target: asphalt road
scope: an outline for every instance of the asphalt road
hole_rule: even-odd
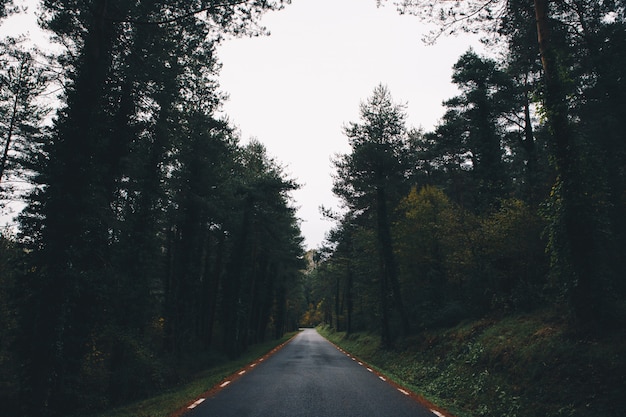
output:
[[[223,389],[208,398],[200,399],[184,417],[243,417],[247,416],[264,417],[314,417],[350,417],[404,417],[435,417],[432,412],[373,373],[346,354],[341,352],[312,329],[305,329],[282,349],[266,360],[249,369],[240,377],[225,385]]]

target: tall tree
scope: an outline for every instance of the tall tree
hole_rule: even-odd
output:
[[[598,150],[589,151],[599,145],[600,153],[604,153],[602,141],[597,141],[590,147],[589,139],[576,133],[572,126],[574,122],[571,95],[587,77],[577,75],[576,51],[582,46],[577,41],[582,33],[583,40],[589,24],[600,22],[612,14],[620,21],[619,5],[613,3],[594,7],[592,2],[566,2],[562,4],[545,0],[534,0],[539,47],[544,74],[543,79],[545,90],[543,99],[549,130],[551,134],[555,168],[558,176],[552,192],[552,222],[550,230],[550,248],[557,275],[563,283],[574,312],[582,322],[595,323],[609,319],[610,293],[611,282],[615,280],[615,273],[604,252],[616,242],[605,231],[610,218],[603,206],[606,198],[602,190],[610,181],[606,176],[601,161],[594,157]],[[583,11],[587,6],[592,12],[588,15]],[[596,22],[588,20],[592,15]]]
[[[333,192],[342,199],[347,208],[356,215],[372,218],[376,232],[379,263],[380,302],[381,318],[381,335],[383,345],[390,346],[392,342],[390,327],[390,294],[400,315],[403,332],[408,334],[409,324],[400,289],[391,233],[393,210],[405,189],[409,170],[408,143],[405,122],[406,115],[404,106],[394,103],[388,88],[379,84],[368,101],[362,103],[360,110],[361,122],[348,125],[344,130],[352,149],[350,154],[340,155],[334,162],[337,169],[337,173],[334,180]]]
[[[504,162],[503,129],[500,123],[501,115],[512,106],[511,101],[504,99],[508,94],[510,81],[503,71],[497,68],[495,61],[480,57],[471,50],[461,56],[453,68],[452,79],[463,94],[443,102],[448,109],[443,121],[444,126],[437,127],[437,140],[442,141],[440,147],[452,160],[456,160],[458,165],[471,173],[474,192],[467,196],[473,200],[465,202],[473,209],[485,210],[508,193],[509,186]]]
[[[511,91],[513,100],[516,104],[509,114],[505,116],[511,126],[508,130],[508,143],[516,159],[522,162],[520,173],[516,175],[517,183],[520,183],[518,176],[521,174],[523,182],[521,191],[523,198],[535,205],[539,204],[547,193],[546,190],[551,184],[547,178],[551,172],[548,165],[545,161],[545,148],[540,137],[541,127],[535,110],[537,98],[541,96],[541,83],[542,69],[539,51],[537,47],[537,36],[533,5],[530,1],[522,4],[509,4],[507,14],[503,16],[498,32],[500,36],[506,39],[507,51],[505,55],[506,65],[506,70],[513,81],[515,88]]]

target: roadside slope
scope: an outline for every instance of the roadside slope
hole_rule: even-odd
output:
[[[90,417],[165,417],[180,416],[194,400],[204,393],[218,386],[220,382],[260,358],[265,358],[277,348],[281,347],[293,338],[299,332],[286,333],[282,338],[251,346],[247,352],[235,360],[229,360],[225,358],[214,366],[200,371],[192,377],[189,377],[186,383],[171,387],[161,393],[157,393],[152,397],[121,407],[100,412]]]
[[[453,328],[426,332],[398,342],[394,351],[380,350],[378,337],[370,334],[353,334],[346,338],[345,333],[335,332],[326,327],[319,328],[320,333],[341,347],[368,362],[411,390],[440,405],[459,417],[479,416],[510,417],[516,416],[541,417],[554,416],[587,417],[622,417],[626,408],[626,338],[624,332],[607,334],[597,337],[584,336],[570,330],[565,322],[552,313],[542,312],[496,319],[487,319],[465,322]]]

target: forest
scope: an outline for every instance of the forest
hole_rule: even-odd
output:
[[[265,35],[260,19],[264,13],[286,7],[288,0],[137,0],[42,0],[39,23],[64,47],[58,55],[25,47],[23,39],[7,38],[0,40],[0,190],[2,201],[24,201],[17,232],[0,237],[0,402],[10,415],[55,417],[87,414],[133,401],[185,379],[184,368],[209,364],[215,350],[236,357],[252,345],[297,328],[325,323],[344,332],[368,331],[379,336],[383,347],[391,350],[398,340],[428,329],[452,326],[466,319],[550,309],[586,334],[611,332],[626,324],[626,169],[626,143],[619,120],[626,120],[626,8],[622,0],[470,0],[462,6],[446,1],[410,0],[378,4],[438,25],[430,40],[456,32],[483,32],[485,42],[504,51],[497,59],[468,50],[454,64],[452,81],[461,93],[444,101],[445,112],[432,132],[408,128],[406,108],[382,82],[360,105],[360,119],[343,126],[351,151],[334,157],[333,193],[343,202],[340,210],[322,210],[335,224],[323,246],[306,254],[291,194],[299,186],[267,152],[261,141],[245,143],[221,108],[226,96],[219,88],[220,61],[215,48],[227,37]],[[0,0],[0,19],[20,12],[11,0]],[[58,94],[60,103],[52,110],[43,98]]]
[[[304,268],[302,240],[290,193],[299,186],[268,153],[260,142],[252,140],[244,146],[230,121],[218,112],[224,99],[217,82],[219,65],[214,48],[224,37],[265,33],[258,23],[263,12],[280,8],[282,2],[250,1],[203,2],[187,1],[54,1],[43,1],[41,22],[64,46],[64,53],[54,57],[24,47],[20,39],[2,39],[0,111],[3,146],[1,186],[4,200],[23,199],[27,204],[19,218],[19,233],[2,237],[0,259],[0,401],[3,415],[44,416],[80,415],[132,401],[183,379],[186,363],[205,366],[215,349],[236,356],[252,344],[278,336],[298,325],[294,293]],[[60,107],[51,115],[39,99],[60,83]],[[14,12],[11,2],[2,2],[4,15]]]
[[[343,127],[352,151],[334,157],[333,193],[341,199],[343,211],[327,210],[326,215],[336,220],[326,245],[313,255],[315,267],[305,278],[305,296],[309,308],[303,320],[311,324],[325,322],[344,332],[371,330],[380,334],[382,346],[391,347],[395,339],[429,328],[454,324],[465,318],[545,308],[556,309],[580,328],[607,332],[625,323],[626,195],[624,161],[626,146],[619,123],[624,117],[625,92],[622,46],[626,46],[624,3],[611,1],[547,1],[469,2],[469,10],[437,2],[404,1],[398,7],[420,19],[440,20],[440,27],[431,34],[431,40],[451,32],[484,31],[486,43],[506,45],[499,61],[468,50],[454,63],[452,81],[461,93],[444,101],[445,113],[432,132],[407,128],[405,104],[395,102],[388,88],[381,83],[360,106],[360,119]]]

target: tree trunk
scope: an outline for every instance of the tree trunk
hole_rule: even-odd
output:
[[[377,232],[382,269],[381,273],[385,282],[385,288],[390,287],[394,302],[400,316],[403,334],[405,336],[409,335],[410,327],[408,317],[405,310],[397,274],[397,268],[394,255],[387,209],[386,193],[384,188],[380,186],[377,189],[377,200],[376,204],[377,210]]]
[[[223,267],[223,263],[225,239],[225,232],[219,232],[219,238],[215,244],[216,248],[215,262],[207,278],[210,284],[207,296],[208,311],[206,312],[207,316],[207,325],[204,340],[205,348],[209,348],[212,343],[213,333],[216,316],[217,297],[220,285],[220,280]]]
[[[335,277],[335,293],[334,297],[335,311],[335,326],[334,326],[336,331],[341,331],[340,324],[340,313],[341,315],[340,306],[340,274],[336,274]]]
[[[524,135],[522,141],[522,146],[526,153],[527,160],[526,173],[526,179],[527,183],[526,187],[528,200],[534,205],[537,201],[537,166],[537,153],[535,143],[534,134],[530,112],[530,100],[528,96],[529,92],[526,90],[524,105]]]
[[[353,285],[353,273],[350,259],[348,260],[347,267],[347,278],[345,294],[346,298],[346,306],[347,310],[346,315],[346,333],[348,334],[352,333],[352,321],[353,299],[352,289]]]
[[[561,259],[561,269],[566,285],[570,287],[570,301],[575,313],[579,319],[586,321],[599,318],[601,298],[599,293],[601,284],[594,278],[602,267],[596,264],[593,217],[587,212],[591,209],[582,184],[576,173],[578,159],[572,133],[568,121],[568,105],[566,99],[562,74],[555,49],[552,45],[552,34],[550,26],[549,9],[550,0],[534,0],[539,45],[546,89],[544,105],[546,109],[548,124],[553,141],[557,182],[553,189],[560,199],[560,213],[556,214],[560,229],[558,242]]]

